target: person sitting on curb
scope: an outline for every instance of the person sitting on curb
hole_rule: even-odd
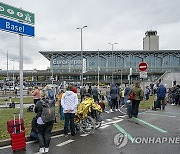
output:
[[[32,126],[30,136],[31,140],[33,140],[37,142],[39,141],[38,134],[38,130],[37,126],[38,128],[37,120],[37,116],[33,117],[31,125],[31,128]]]

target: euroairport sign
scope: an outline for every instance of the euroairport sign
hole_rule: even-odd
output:
[[[0,29],[6,31],[19,34],[24,35],[31,36],[29,37],[34,37],[34,27],[29,25],[24,24],[19,22],[14,21],[0,17]]]
[[[3,3],[1,1],[0,4],[0,15],[5,17],[20,21],[25,22],[29,24],[34,24],[35,22],[35,15],[33,13],[23,10],[19,8],[14,7]]]

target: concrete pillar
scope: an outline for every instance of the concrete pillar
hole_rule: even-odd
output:
[[[32,81],[34,81],[34,76],[32,76]]]

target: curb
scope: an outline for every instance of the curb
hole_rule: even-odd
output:
[[[5,140],[0,140],[0,147],[11,145],[11,139],[7,139]],[[50,134],[52,134],[52,136],[60,135],[58,134],[63,134],[63,128],[62,130],[58,130],[54,131]],[[26,137],[26,142],[31,141],[32,141],[29,135],[27,136]]]

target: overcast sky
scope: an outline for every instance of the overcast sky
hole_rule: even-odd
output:
[[[111,50],[111,46],[107,43],[113,43],[117,42],[118,44],[114,46],[114,50],[142,50],[143,42],[143,38],[147,30],[157,30],[159,37],[160,49],[180,49],[180,0],[102,0],[0,0],[2,2],[35,13],[35,38],[24,37],[23,49],[24,59],[24,70],[29,70],[36,69],[40,70],[49,68],[49,61],[40,54],[39,51],[54,50],[62,51],[67,50],[80,50],[80,30],[75,29],[78,27],[89,26],[83,30],[83,50]],[[6,56],[8,50],[9,56],[9,69],[13,70],[13,64],[12,59],[15,60],[14,65],[14,69],[19,69],[19,35],[6,32],[0,30],[0,69],[6,69],[7,65]]]

